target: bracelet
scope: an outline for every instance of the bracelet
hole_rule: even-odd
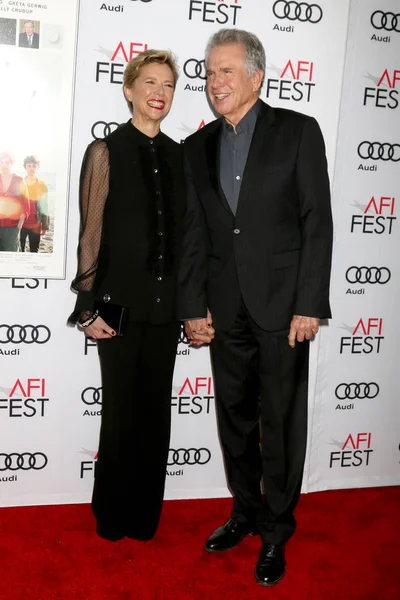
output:
[[[81,322],[79,323],[81,327],[85,328],[89,326],[96,320],[99,315],[99,310],[96,310],[88,319],[83,322]]]

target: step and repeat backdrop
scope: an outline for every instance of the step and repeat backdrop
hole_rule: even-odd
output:
[[[261,98],[268,103],[313,115],[318,119],[325,137],[332,188],[336,238],[332,282],[333,318],[312,344],[311,353],[308,450],[303,491],[400,484],[400,430],[395,383],[395,341],[399,331],[395,302],[399,289],[397,210],[396,198],[400,193],[400,8],[397,0],[321,0],[311,3],[264,0],[126,0],[118,2],[49,0],[46,4],[2,0],[0,10],[0,68],[17,81],[19,65],[34,52],[37,85],[23,103],[11,85],[6,99],[0,98],[0,124],[8,126],[9,138],[0,140],[0,168],[10,169],[24,182],[24,156],[41,154],[38,176],[47,185],[51,206],[49,230],[42,232],[38,254],[31,259],[28,246],[23,253],[0,251],[0,506],[84,502],[90,501],[101,414],[102,392],[96,344],[65,324],[76,300],[69,287],[75,272],[79,223],[78,188],[80,165],[87,144],[108,134],[131,117],[122,94],[122,76],[127,61],[146,48],[170,48],[178,58],[180,74],[172,111],[163,124],[163,131],[179,142],[215,118],[208,104],[205,89],[204,49],[210,34],[222,27],[235,27],[255,32],[266,46],[267,66]],[[167,473],[166,499],[228,496],[216,424],[214,391],[208,348],[190,348],[182,330],[179,343],[171,399],[173,422]],[[56,267],[44,259],[56,251],[50,240],[59,240]],[[28,133],[39,123],[47,136],[45,141]],[[28,34],[31,44],[23,48],[20,34]],[[64,189],[69,177],[69,204]],[[26,122],[26,108],[29,104],[30,121]],[[19,269],[8,270],[12,261]]]

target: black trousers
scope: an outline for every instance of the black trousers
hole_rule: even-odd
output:
[[[22,227],[20,234],[20,241],[21,251],[23,252],[25,251],[26,241],[27,237],[29,240],[29,252],[38,252],[40,243],[40,233],[35,232],[31,229]]]
[[[273,332],[263,331],[253,320],[242,303],[234,323],[228,331],[219,331],[217,322],[215,338],[211,345],[211,350],[216,392],[216,402],[220,436],[223,450],[228,481],[234,496],[232,516],[239,521],[257,525],[264,543],[282,544],[293,534],[296,524],[293,512],[300,494],[306,448],[307,426],[307,402],[309,342],[296,343],[294,350],[288,344],[288,330]],[[264,488],[264,498],[261,493],[261,480]]]
[[[102,380],[102,416],[98,457],[96,467],[92,506],[97,522],[97,534],[111,540],[116,540],[126,536],[141,540],[151,539],[155,535],[159,522],[163,500],[170,435],[171,413],[171,388],[180,324],[176,322],[164,325],[155,325],[144,323],[129,323],[125,336],[98,341]]]

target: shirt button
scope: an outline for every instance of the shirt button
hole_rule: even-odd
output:
[[[160,210],[156,211],[158,212],[158,215],[162,215],[162,211]]]
[[[163,232],[158,232],[158,235],[161,236],[163,235]]]
[[[154,171],[154,173],[158,173],[158,169],[154,169],[153,173]]]
[[[236,177],[236,180],[240,180],[240,176],[238,174]]]
[[[162,301],[160,300],[162,299],[158,298],[156,299],[157,303],[160,303]]]
[[[240,234],[240,229],[234,229],[234,233],[236,234]]]
[[[153,139],[152,141],[151,139],[149,142],[150,145],[153,145],[154,143]]]
[[[163,255],[159,255],[158,258],[160,261],[163,257]]]
[[[158,277],[157,280],[160,281],[162,280],[162,277]]]
[[[153,152],[154,154],[155,150],[154,148],[153,148],[151,148],[151,152]]]
[[[156,196],[157,194],[158,196],[162,194],[161,193],[158,189],[156,192]]]

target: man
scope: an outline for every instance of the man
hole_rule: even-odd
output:
[[[24,21],[24,32],[19,34],[19,47],[39,49],[39,34],[34,31],[34,21]]]
[[[211,535],[205,546],[209,552],[223,551],[238,545],[247,534],[260,533],[263,543],[255,571],[256,580],[262,585],[275,585],[285,574],[283,546],[295,530],[294,510],[300,494],[306,445],[307,391],[309,341],[318,331],[320,318],[330,318],[329,296],[332,232],[329,186],[323,138],[315,119],[292,111],[270,107],[258,98],[265,70],[265,52],[257,36],[235,29],[224,29],[213,35],[206,50],[207,86],[210,101],[221,117],[185,140],[188,197],[187,220],[180,275],[179,316],[185,323],[186,334],[195,346],[211,340],[211,353],[214,372],[219,428],[228,479],[234,498],[231,518]],[[263,479],[264,499],[259,488]]]

